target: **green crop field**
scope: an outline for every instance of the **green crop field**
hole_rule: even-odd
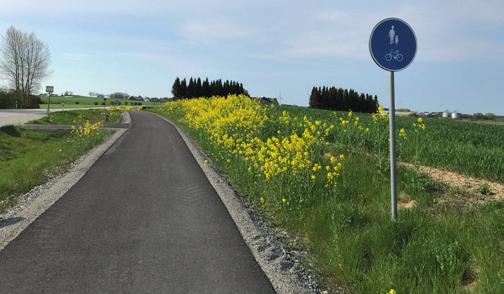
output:
[[[107,98],[107,99],[91,97],[79,96],[71,96],[67,97],[61,96],[51,96],[51,107],[63,107],[68,108],[91,107],[110,106],[116,99]],[[121,104],[119,105],[132,105],[141,103],[141,105],[148,106],[157,106],[161,103],[157,102],[137,101],[133,101],[126,99],[117,99]],[[43,104],[39,107],[43,108],[47,108],[47,104],[49,100],[47,96],[41,96]],[[102,104],[105,103],[105,105]]]
[[[474,195],[469,192],[437,182],[414,168],[400,167],[398,171],[399,203],[400,207],[397,222],[390,221],[390,192],[389,188],[387,115],[383,113],[371,115],[352,113],[337,113],[300,107],[263,107],[245,97],[230,96],[226,98],[182,100],[168,103],[154,111],[174,121],[193,137],[209,157],[210,163],[226,175],[235,189],[252,203],[273,224],[281,227],[298,240],[295,246],[311,252],[308,267],[312,268],[327,285],[343,286],[348,292],[363,293],[385,293],[391,289],[401,293],[504,293],[504,206],[504,201],[467,202]],[[398,118],[398,153],[401,161],[437,166],[503,183],[504,130],[502,126],[486,125],[437,119],[419,120],[415,117]]]
[[[398,155],[400,160],[407,162],[443,168],[469,175],[488,179],[504,183],[504,125],[484,124],[467,121],[458,121],[450,119],[434,118],[425,118],[426,130],[421,130],[412,126],[417,123],[418,118],[410,117],[397,117],[397,129],[405,128],[405,138],[398,137]],[[364,136],[354,128],[349,128],[343,134],[335,135],[332,141],[337,144],[344,141],[353,148],[362,148],[374,154],[385,154],[388,150],[388,121],[383,121],[375,127],[376,133],[372,136]],[[331,111],[289,106],[278,108],[276,112],[286,110],[298,119],[306,115],[329,122],[337,123],[336,114]],[[358,114],[363,125],[371,123],[371,115],[365,114]],[[338,116],[345,115],[339,112]]]

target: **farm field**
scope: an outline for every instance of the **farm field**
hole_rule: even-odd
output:
[[[478,204],[469,204],[463,200],[475,197],[472,193],[439,183],[414,168],[400,167],[398,171],[399,187],[399,219],[395,222],[390,221],[387,115],[383,112],[371,115],[352,113],[337,113],[300,107],[264,107],[243,96],[230,96],[226,98],[194,99],[169,102],[154,111],[176,122],[192,136],[209,156],[210,162],[227,176],[239,193],[257,206],[264,216],[299,240],[297,245],[311,252],[310,266],[329,285],[343,285],[349,291],[360,293],[384,293],[394,288],[398,293],[504,293],[504,244],[499,236],[504,235],[504,203],[500,201],[485,201]],[[504,127],[445,120],[404,117],[398,119],[398,152],[399,160],[417,164],[435,166],[503,183]]]
[[[78,126],[74,132],[60,133],[29,130],[12,126],[5,126],[0,128],[0,212],[16,204],[18,197],[36,186],[44,183],[52,176],[64,170],[73,162],[92,148],[102,142],[110,133],[96,129],[96,124]]]
[[[469,120],[465,119],[463,120],[469,122],[473,123],[486,124],[495,125],[499,125],[504,126],[504,118],[502,117],[498,117],[493,120]]]
[[[418,128],[418,118],[412,117],[397,117],[397,130],[404,129],[404,136],[398,136],[398,158],[402,161],[443,168],[472,176],[484,178],[504,183],[504,125],[484,124],[476,122],[437,118],[423,118],[428,126],[425,130]],[[334,143],[341,144],[341,139],[346,140],[343,144],[350,145],[354,148],[361,148],[373,154],[383,154],[388,152],[388,124],[385,120],[382,124],[375,124],[375,134],[370,136],[363,136],[353,128],[348,129],[343,137],[334,137]],[[288,106],[278,109],[287,111],[297,117],[307,115],[323,121],[335,121],[335,113],[330,111]],[[372,121],[372,116],[367,114],[359,114],[360,121],[363,125],[368,124]],[[338,113],[339,117],[345,114]]]
[[[69,97],[57,96],[51,96],[51,107],[63,107],[68,108],[91,107],[110,106],[112,102],[116,100],[116,99],[106,98],[106,105],[102,105],[105,99],[100,98],[81,96],[73,96]],[[131,101],[127,99],[118,99],[122,105],[133,105],[130,103],[141,103],[145,106],[155,106],[160,104],[159,102],[135,101]],[[41,98],[44,104],[40,105],[40,108],[47,108],[48,98],[47,96],[42,95]]]

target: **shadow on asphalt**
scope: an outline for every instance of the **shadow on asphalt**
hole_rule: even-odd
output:
[[[25,219],[21,217],[11,217],[13,218],[9,218],[3,219],[5,218],[0,218],[0,229],[4,227],[6,227],[17,223]]]

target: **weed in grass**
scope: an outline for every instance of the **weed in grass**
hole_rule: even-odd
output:
[[[492,193],[490,185],[487,183],[482,183],[484,184],[480,184],[476,191],[482,195],[489,196],[487,195],[492,195]]]

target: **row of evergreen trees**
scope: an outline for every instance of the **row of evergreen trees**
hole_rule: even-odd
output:
[[[190,78],[188,83],[185,78],[181,80],[177,77],[172,87],[172,93],[174,98],[194,98],[201,97],[224,96],[231,94],[243,94],[249,96],[248,92],[244,89],[243,84],[233,81],[226,80],[224,83],[221,79],[217,80],[209,81],[207,77],[203,82],[200,78]]]
[[[378,111],[378,97],[367,94],[359,93],[352,89],[351,90],[333,87],[323,87],[313,87],[310,97],[309,106],[315,108],[334,110],[341,111],[347,111],[351,110],[355,112],[373,113]]]

